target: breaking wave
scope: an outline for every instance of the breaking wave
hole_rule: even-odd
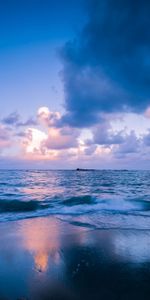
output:
[[[14,200],[6,200],[4,201],[0,201],[0,211],[1,213],[8,212],[22,212],[35,211],[42,208],[46,208],[46,206],[42,206],[38,201],[27,201],[29,202]]]
[[[145,228],[150,228],[150,197],[149,193],[150,179],[150,172],[138,171],[133,172],[113,171],[78,172],[74,171],[19,171],[6,171],[0,173],[0,222],[53,215],[77,226],[83,226],[101,228],[110,228],[114,226],[122,227],[126,228],[130,226],[138,228],[141,224]]]

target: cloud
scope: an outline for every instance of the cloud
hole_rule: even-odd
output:
[[[79,132],[78,130],[67,127],[65,127],[61,129],[53,129],[55,128],[49,129],[49,132],[48,137],[43,144],[46,148],[51,149],[59,150],[73,148],[78,147],[78,143],[77,139],[79,136]]]
[[[2,119],[2,123],[6,124],[7,125],[16,125],[20,120],[20,116],[17,112],[13,112],[11,113],[6,117]]]
[[[132,0],[115,1],[109,0],[89,0],[88,21],[79,35],[73,40],[66,43],[62,50],[61,55],[63,62],[63,67],[62,76],[64,85],[66,114],[62,117],[62,122],[70,124],[71,126],[80,127],[90,126],[100,121],[103,115],[112,112],[123,112],[125,111],[144,112],[150,104],[150,37],[148,29],[150,25],[149,10],[150,12],[150,2],[146,0]]]
[[[56,112],[52,112],[46,107],[40,107],[37,114],[37,118],[40,125],[44,126],[43,130],[38,128],[30,127],[26,129],[25,133],[21,132],[17,135],[20,138],[24,153],[29,156],[33,156],[38,159],[43,157],[43,159],[47,159],[49,157],[60,156],[64,150],[68,151],[72,148],[78,147],[78,138],[80,134],[80,130],[78,129],[72,128],[68,126],[57,127],[57,123],[61,117],[60,113]]]
[[[133,129],[130,133],[126,133],[126,129],[118,131],[114,130],[111,124],[112,120],[116,119],[116,114],[109,114],[101,119],[101,123],[94,125],[91,129],[89,133],[84,136],[84,131],[80,128],[75,128],[65,123],[60,127],[58,125],[62,117],[60,113],[56,112],[52,112],[46,107],[42,107],[38,109],[37,118],[39,122],[43,127],[42,130],[38,128],[30,127],[26,129],[24,134],[22,133],[18,135],[21,141],[24,154],[27,160],[53,160],[58,161],[65,158],[70,164],[74,161],[82,161],[86,162],[88,156],[91,161],[99,158],[111,160],[109,159],[124,159],[134,154],[137,154],[141,152],[142,139],[137,137]]]
[[[29,128],[25,131],[25,135],[23,137],[22,144],[26,153],[31,153],[35,154],[40,153],[38,154],[43,154],[42,148],[42,144],[45,139],[46,141],[47,136],[44,132],[38,129],[34,128]]]
[[[38,127],[29,127],[17,134],[15,134],[15,130],[11,130],[11,127],[2,125],[0,127],[0,149],[2,153],[0,164],[2,168],[6,168],[9,164],[10,167],[23,167],[27,166],[37,168],[75,168],[79,167],[92,168],[132,168],[143,167],[148,168],[149,157],[150,135],[149,131],[144,135],[138,138],[133,130],[129,134],[127,130],[118,131],[114,130],[111,124],[112,119],[105,118],[104,122],[97,125],[88,130],[88,133],[81,129],[73,128],[66,124],[61,127],[54,126],[55,122],[45,122],[43,128],[38,125]]]
[[[143,136],[143,144],[144,146],[148,146],[149,148],[150,144],[150,129],[148,129],[148,132],[144,135]]]
[[[12,167],[15,165],[24,167],[26,163],[34,167],[49,168],[47,167],[57,168],[65,166],[68,168],[84,167],[97,168],[109,168],[113,167],[120,168],[136,167],[139,160],[139,166],[146,166],[146,160],[148,164],[149,159],[150,131],[148,130],[146,134],[137,135],[136,131],[125,128],[121,130],[113,128],[113,121],[118,119],[121,115],[107,113],[101,117],[101,122],[86,130],[82,128],[77,128],[65,123],[61,123],[62,119],[62,115],[57,112],[52,112],[46,107],[42,107],[38,110],[37,117],[38,125],[19,129],[16,125],[0,124],[0,149],[3,159],[9,157],[8,161]],[[5,167],[4,163],[0,162],[1,167]]]
[[[145,112],[144,116],[149,119],[150,117],[150,107],[148,107]]]
[[[13,112],[11,113],[7,116],[1,120],[2,123],[8,126],[24,127],[29,126],[33,126],[37,125],[37,121],[35,120],[31,117],[29,118],[24,122],[20,119],[22,119],[18,112]]]
[[[123,143],[125,138],[124,133],[123,131],[115,132],[112,129],[109,123],[105,121],[94,128],[93,132],[94,136],[93,142],[96,144],[108,146],[117,144],[121,144]]]
[[[86,149],[85,147],[84,153],[89,156],[93,155],[95,152],[97,148],[97,145],[92,145],[88,146]]]
[[[133,159],[136,154],[144,155],[145,148],[146,144],[150,146],[150,132],[142,137],[138,136],[134,130],[129,131],[125,128],[120,131],[115,131],[106,117],[106,121],[102,123],[95,126],[94,127],[92,131],[94,136],[90,139],[85,140],[85,146],[87,147],[85,151],[85,154],[91,153],[92,155],[95,151],[95,153],[99,154],[102,150],[103,149],[108,158],[114,159],[120,159],[120,158],[124,159],[128,156],[132,156]],[[145,138],[145,142],[143,144],[143,142]]]
[[[115,156],[115,157],[119,158],[123,158],[127,155],[136,154],[136,153],[140,153],[142,149],[141,148],[141,139],[137,137],[134,131],[131,131],[130,134],[126,135],[124,139],[123,143],[119,144],[115,147],[114,146],[113,152]]]
[[[40,107],[38,110],[37,114],[38,122],[47,127],[56,127],[58,123],[61,118],[61,116],[59,112],[54,112],[50,111],[48,107]]]
[[[37,121],[31,117],[29,117],[25,122],[21,121],[17,123],[16,124],[17,127],[21,127],[36,126],[37,125]]]
[[[9,132],[4,126],[0,125],[0,150],[1,150],[10,146],[12,142],[11,139],[10,133]]]
[[[68,126],[62,125],[60,128],[59,124],[60,125],[59,123],[61,119],[61,114],[58,112],[53,112],[48,109],[48,107],[40,107],[37,114],[38,120],[47,130],[48,132],[47,134],[47,138],[43,141],[42,145],[43,149],[52,149],[59,150],[66,149],[74,147],[76,147],[78,143],[77,139],[80,133],[78,129],[75,129]]]

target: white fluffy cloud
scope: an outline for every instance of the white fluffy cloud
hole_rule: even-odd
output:
[[[42,129],[36,128],[27,128],[24,135],[21,140],[21,145],[22,143],[24,153],[28,156],[39,159],[39,156],[45,159],[61,156],[64,150],[70,153],[70,149],[78,147],[78,138],[80,134],[80,129],[71,128],[67,126],[61,127],[57,127],[57,123],[61,117],[60,112],[52,112],[46,107],[42,107],[38,109],[37,116],[38,121],[39,125],[43,127]]]
[[[48,107],[40,107],[38,110],[37,114],[38,122],[47,127],[56,127],[59,120],[60,120],[61,116],[59,112],[53,112],[49,111]]]

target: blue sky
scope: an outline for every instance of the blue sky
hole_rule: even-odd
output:
[[[149,124],[150,112],[150,55],[149,14],[150,4],[145,0],[132,1],[91,0],[86,1],[82,0],[75,1],[71,0],[49,0],[5,1],[0,2],[0,167],[21,168],[27,167],[44,168],[67,168],[74,168],[80,165],[84,167],[109,168],[149,168],[150,128]]]
[[[56,89],[58,93],[62,91],[61,85],[61,81],[58,74],[61,68],[61,64],[58,58],[58,50],[66,40],[72,37],[75,31],[79,29],[82,17],[81,16],[82,8],[73,1],[40,1],[36,0],[26,1],[13,1],[1,1],[0,6],[0,87],[0,99],[1,97],[0,108],[1,112],[7,114],[15,110],[21,111],[23,115],[27,116],[32,110],[34,114],[36,109],[43,104],[52,106],[52,110],[62,102],[63,95],[54,93]],[[57,98],[53,102],[53,97]],[[30,108],[27,106],[29,102]]]

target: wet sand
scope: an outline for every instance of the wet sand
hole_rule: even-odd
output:
[[[48,218],[38,218],[0,224],[0,300],[44,300],[53,299],[68,300],[87,299],[96,300],[115,299],[122,300],[139,299],[143,300],[150,299],[150,230],[95,230],[78,226],[73,226],[56,218],[50,217]]]

